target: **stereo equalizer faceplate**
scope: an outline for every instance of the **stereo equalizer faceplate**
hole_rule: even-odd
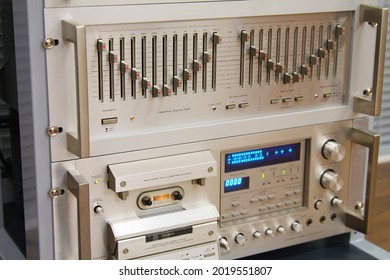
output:
[[[67,134],[67,149],[76,156],[83,157],[131,150],[143,146],[138,139],[147,135],[149,140],[165,130],[180,131],[187,135],[191,127],[201,127],[283,114],[344,106],[348,99],[349,48],[351,43],[350,27],[353,13],[347,12],[227,18],[202,20],[151,22],[98,25],[85,25],[81,22],[62,21],[62,29],[66,42],[74,44],[77,53],[76,66],[77,107],[78,116],[76,124],[64,129]],[[229,131],[230,135],[241,134],[237,131]],[[111,146],[103,143],[116,143]]]

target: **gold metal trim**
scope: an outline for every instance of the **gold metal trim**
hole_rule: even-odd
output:
[[[365,114],[375,116],[379,116],[381,113],[381,108],[383,84],[384,69],[386,49],[387,26],[388,20],[388,8],[382,8],[365,5],[360,5],[360,21],[368,23],[377,29],[376,36],[375,53],[373,75],[373,85],[370,91],[372,96],[370,100],[355,96],[354,101],[354,111]],[[365,89],[362,95],[366,95],[367,89]]]
[[[76,93],[77,111],[77,137],[74,136],[68,133],[67,142],[68,143],[67,147],[69,151],[82,158],[89,157],[90,155],[89,128],[89,123],[88,118],[89,114],[88,109],[88,84],[86,50],[86,30],[85,26],[78,25],[67,21],[62,21],[62,32],[64,41],[70,42],[74,44],[75,52]]]
[[[370,233],[372,228],[372,222],[373,218],[372,215],[376,189],[376,178],[378,163],[379,146],[380,142],[380,135],[372,131],[368,131],[352,128],[350,136],[352,142],[363,146],[369,148],[368,162],[368,166],[367,168],[368,172],[366,182],[366,190],[364,206],[364,215],[363,219],[360,218],[351,213],[347,213],[346,218],[346,225],[351,228],[363,233],[366,234]]]
[[[77,212],[78,234],[78,239],[79,260],[91,260],[91,240],[89,204],[89,184],[87,180],[76,170],[69,170],[67,173],[67,186],[69,190],[75,197],[77,201]]]

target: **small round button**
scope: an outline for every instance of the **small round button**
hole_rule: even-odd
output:
[[[273,235],[273,231],[269,228],[265,230],[265,235],[270,236],[271,236]]]
[[[284,227],[283,226],[279,226],[277,229],[277,232],[280,233],[284,233],[285,231]]]
[[[100,205],[96,205],[94,208],[94,213],[99,214],[97,215],[102,215],[104,214],[104,210],[102,206]]]
[[[341,207],[342,203],[343,205],[343,200],[341,200],[341,199],[337,197],[333,197],[331,200],[331,205],[335,207]]]
[[[315,209],[318,210],[322,207],[323,203],[323,201],[321,200],[317,200],[314,205]]]
[[[261,235],[259,231],[255,231],[253,234],[253,237],[256,238],[260,238]]]

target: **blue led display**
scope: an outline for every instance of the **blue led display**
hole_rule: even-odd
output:
[[[234,178],[228,179],[224,181],[224,191],[225,193],[230,192],[237,191],[245,189],[249,189],[249,177],[240,177],[238,178]]]
[[[300,159],[300,151],[301,143],[295,143],[291,144],[269,147],[258,149],[248,150],[225,154],[225,173],[265,166],[289,162],[296,161]]]

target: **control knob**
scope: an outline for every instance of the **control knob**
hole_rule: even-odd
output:
[[[174,191],[171,195],[171,198],[176,201],[176,200],[180,200],[179,201],[183,199],[183,198],[182,194],[178,191]]]
[[[340,144],[333,140],[326,141],[322,148],[322,153],[323,157],[329,160],[335,161],[336,162],[340,162],[345,156],[345,150],[344,146]]]
[[[141,201],[144,206],[151,206],[153,203],[150,197],[146,196],[144,196]]]
[[[227,239],[225,237],[221,237],[219,240],[219,243],[220,247],[221,247],[229,251],[230,250]]]
[[[315,202],[314,206],[316,210],[322,209],[321,208],[323,204],[323,201],[322,200],[319,200],[315,201]]]
[[[279,226],[277,229],[277,232],[280,233],[284,233],[285,231],[284,227],[283,226]]]
[[[240,233],[236,235],[235,239],[236,243],[237,243],[242,246],[244,246],[246,243],[246,237],[241,233]]]
[[[273,231],[269,228],[268,227],[265,231],[265,234],[268,236],[272,236],[273,235]]]
[[[230,250],[229,246],[229,242],[227,241],[226,237],[221,237],[219,240],[219,247],[224,248],[224,249],[229,251]]]
[[[256,238],[260,238],[261,235],[259,231],[255,231],[253,234],[253,237]]]
[[[95,211],[93,212],[99,215],[103,215],[104,214],[104,210],[102,206],[100,205],[96,205],[93,210]]]
[[[330,169],[328,170],[327,170],[322,174],[320,179],[320,183],[322,187],[330,190],[334,192],[337,192],[341,190],[343,186],[344,181],[342,177],[334,171]]]
[[[340,207],[343,203],[343,201],[339,198],[337,196],[333,198],[332,198],[330,202],[332,206],[336,207]]]
[[[292,230],[299,233],[303,231],[303,227],[298,221],[294,221],[296,222],[293,222],[291,226]]]

